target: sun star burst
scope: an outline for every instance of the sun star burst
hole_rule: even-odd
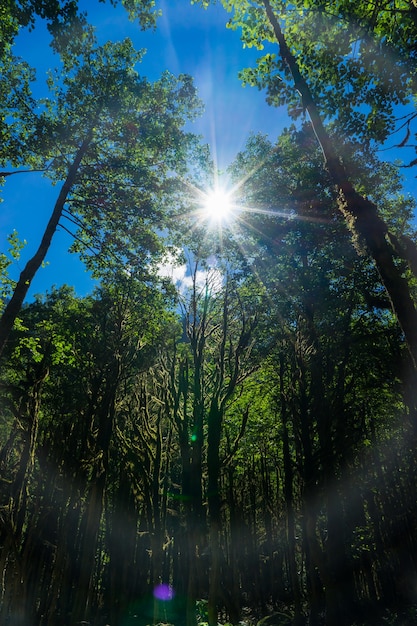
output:
[[[210,191],[204,194],[203,205],[202,207],[203,215],[210,220],[219,223],[223,223],[229,220],[233,211],[233,205],[231,201],[230,193],[227,192],[219,188]]]

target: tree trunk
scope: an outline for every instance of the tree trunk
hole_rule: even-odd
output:
[[[27,263],[22,271],[15,287],[14,292],[4,311],[0,320],[0,356],[3,351],[12,328],[21,308],[32,281],[36,273],[44,261],[60,219],[69,193],[75,181],[78,169],[92,139],[92,133],[90,131],[80,146],[70,167],[67,176],[56,201],[53,211],[46,227],[40,244],[35,254]]]
[[[27,502],[29,495],[29,485],[34,463],[37,444],[42,385],[49,373],[48,364],[49,357],[47,353],[41,361],[28,376],[29,390],[24,401],[25,411],[20,417],[27,421],[27,429],[24,435],[24,442],[16,475],[12,484],[9,501],[5,509],[8,513],[8,519],[5,543],[1,552],[0,565],[0,576],[4,586],[1,594],[4,599],[8,596],[9,609],[5,601],[0,609],[0,620],[6,617],[10,608],[12,612],[24,616],[25,620],[31,621],[33,616],[26,613],[33,610],[27,601],[29,593],[29,578],[31,571],[24,567],[25,559],[25,552],[32,547],[31,541],[36,532],[29,530],[25,537],[25,526],[28,520]],[[6,585],[9,590],[6,594]],[[8,571],[10,567],[10,577]]]
[[[301,604],[301,596],[299,582],[297,573],[296,554],[295,529],[295,519],[293,497],[293,476],[289,445],[288,429],[286,419],[283,413],[283,453],[284,475],[284,495],[287,512],[287,531],[288,557],[290,577],[295,609],[294,626],[300,626],[303,622],[303,618]]]
[[[239,565],[242,560],[242,551],[243,537],[242,528],[244,523],[242,514],[238,509],[235,492],[236,488],[234,481],[234,470],[232,464],[229,464],[228,471],[228,504],[230,519],[230,540],[228,576],[225,581],[227,585],[230,599],[228,605],[229,619],[232,624],[240,623],[241,611],[240,569]]]
[[[90,491],[84,523],[85,525],[81,550],[78,566],[79,570],[79,577],[76,583],[76,590],[72,615],[72,622],[77,623],[83,620],[88,620],[91,608],[90,604],[92,593],[93,578],[98,537],[103,508],[103,501],[106,478],[106,474],[102,471],[100,475],[95,478]]]
[[[75,622],[87,619],[91,609],[91,602],[94,590],[93,586],[94,576],[95,559],[103,510],[109,462],[109,450],[113,429],[115,414],[116,393],[120,375],[120,362],[116,356],[108,373],[108,378],[105,382],[105,388],[99,409],[97,439],[97,453],[98,459],[95,463],[87,507],[84,518],[85,527],[80,554],[79,569],[79,574],[72,618]]]
[[[57,615],[64,615],[70,612],[71,582],[71,554],[74,550],[74,538],[77,533],[78,523],[79,495],[75,478],[70,488],[70,493],[65,508],[61,514],[61,521],[59,533],[57,535],[57,545],[55,557],[50,576],[50,586],[48,590],[48,596],[46,600],[45,616],[41,622],[47,626],[54,626],[56,623]]]
[[[339,193],[339,207],[345,218],[347,225],[359,242],[364,241],[375,263],[390,300],[393,311],[403,332],[415,369],[417,369],[417,313],[407,280],[403,277],[401,268],[397,266],[396,259],[408,260],[406,251],[398,248],[398,242],[394,244],[385,222],[380,218],[375,204],[357,192],[350,181],[346,170],[335,150],[330,137],[325,129],[308,84],[301,74],[296,60],[288,47],[279,23],[268,0],[262,0],[269,20],[273,28],[279,46],[281,57],[288,67],[294,80],[294,85],[300,94],[304,108],[308,111],[312,126],[322,150],[330,176]]]
[[[207,453],[208,487],[209,529],[211,558],[210,563],[209,589],[208,600],[208,622],[209,626],[217,626],[218,620],[218,604],[221,566],[220,561],[220,539],[221,517],[221,505],[219,489],[220,465],[220,458],[219,453],[222,418],[222,414],[217,402],[217,398],[212,400],[208,420],[208,448]]]
[[[282,353],[279,360],[279,367],[280,404],[282,425],[283,453],[284,481],[284,497],[287,511],[287,532],[288,554],[289,570],[295,609],[294,626],[298,626],[302,623],[303,619],[301,604],[301,596],[299,582],[297,573],[296,556],[295,527],[295,520],[293,496],[293,471],[290,453],[288,426],[287,422],[288,412],[287,402],[285,393],[284,370],[284,361]]]
[[[304,485],[302,494],[303,524],[303,545],[306,559],[307,581],[307,587],[309,598],[310,613],[309,618],[311,626],[318,626],[321,622],[320,616],[323,606],[324,585],[325,581],[323,577],[324,569],[324,558],[323,551],[316,534],[318,500],[320,495],[318,485],[318,472],[316,463],[313,457],[312,438],[309,408],[306,386],[306,369],[303,361],[300,357],[298,361],[299,373],[299,415],[300,423],[299,427],[301,447],[303,456],[302,476]]]

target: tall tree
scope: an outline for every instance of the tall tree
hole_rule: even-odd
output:
[[[241,181],[241,202],[251,207],[260,206],[259,215],[248,213],[242,226],[246,230],[245,246],[254,272],[263,288],[275,297],[270,301],[270,315],[276,315],[275,324],[281,327],[281,337],[277,343],[277,362],[268,379],[277,381],[269,390],[283,424],[283,462],[285,475],[291,477],[292,462],[288,447],[288,430],[294,438],[297,473],[302,482],[303,538],[312,623],[319,623],[324,597],[328,624],[337,623],[343,615],[352,620],[359,602],[355,595],[355,575],[351,559],[351,547],[356,525],[347,513],[349,503],[344,504],[346,477],[359,440],[367,436],[359,427],[361,411],[356,399],[372,387],[366,373],[369,368],[360,356],[368,341],[373,341],[374,348],[365,351],[384,380],[388,381],[394,396],[398,393],[395,382],[401,370],[401,337],[393,326],[375,269],[366,257],[356,257],[350,244],[348,231],[336,218],[336,199],[327,178],[320,175],[319,154],[314,159],[314,136],[308,125],[303,132],[286,131],[274,147],[263,137],[252,137],[246,151],[239,155],[235,165],[235,181]],[[397,177],[392,167],[391,189],[388,193],[388,172],[385,165],[382,170],[386,178],[379,198],[386,218],[393,228],[398,225],[396,211],[409,218],[411,208],[391,200],[390,196],[397,188]],[[349,152],[351,145],[345,152],[346,163],[359,161],[357,184],[366,188],[374,178],[377,174],[377,164]],[[286,481],[285,496],[289,526],[293,527],[292,493]],[[320,535],[320,518],[325,515],[326,541]],[[271,218],[276,204],[281,209]]]
[[[15,486],[10,494],[4,482],[1,490],[2,506],[10,511],[0,525],[3,545],[1,566],[6,587],[1,608],[3,617],[20,612],[25,621],[52,625],[57,615],[71,615],[70,621],[78,621],[98,611],[99,579],[107,588],[106,611],[110,611],[110,603],[117,589],[117,582],[110,570],[126,579],[135,566],[117,555],[117,535],[122,521],[112,516],[113,511],[120,511],[121,500],[130,512],[130,524],[126,523],[127,537],[121,543],[122,554],[136,550],[137,517],[132,479],[139,464],[129,460],[133,452],[124,448],[134,419],[145,406],[135,407],[135,395],[140,385],[139,375],[153,362],[164,321],[165,300],[160,290],[123,274],[94,296],[78,301],[69,289],[63,288],[23,309],[22,317],[26,326],[14,334],[12,346],[8,346],[10,367],[4,369],[2,381],[9,411],[14,418],[9,438],[2,450],[2,473]],[[132,590],[127,589],[111,608],[113,619],[119,619],[137,583],[132,580]],[[105,550],[111,563],[107,569],[101,561],[101,550]],[[127,492],[121,486],[128,473]],[[147,476],[143,470],[140,480],[146,485]],[[42,542],[48,542],[49,550],[41,549]],[[125,416],[132,406],[132,418]],[[144,438],[147,448],[152,444]],[[49,591],[40,594],[41,587]]]
[[[249,288],[245,291],[244,280],[223,274],[219,266],[214,268],[197,259],[192,272],[192,286],[184,297],[184,335],[176,344],[175,349],[166,355],[167,407],[176,429],[181,460],[181,486],[187,532],[182,548],[185,560],[180,589],[187,594],[187,624],[195,622],[195,602],[208,583],[208,620],[212,624],[217,622],[219,610],[223,605],[238,620],[240,601],[224,590],[225,562],[222,556],[223,528],[221,505],[221,473],[225,455],[223,449],[225,415],[233,411],[234,403],[244,381],[256,365],[256,350],[252,350],[255,341],[257,318],[253,304],[257,297]],[[246,406],[246,410],[236,410],[241,425],[233,447],[234,453],[243,434],[249,410]],[[203,503],[207,501],[207,513]]]
[[[186,76],[174,77],[167,73],[153,84],[138,75],[135,67],[141,57],[128,40],[120,43],[97,46],[90,40],[86,40],[81,57],[77,45],[75,50],[66,49],[62,56],[63,68],[50,77],[49,84],[52,98],[41,100],[42,111],[33,121],[28,142],[35,146],[39,161],[55,183],[64,181],[37,251],[23,269],[0,321],[0,353],[3,348],[35,274],[45,258],[58,224],[68,229],[63,220],[77,231],[75,249],[81,250],[84,257],[97,272],[106,263],[118,258],[127,265],[142,267],[158,247],[157,226],[162,229],[164,220],[163,201],[166,197],[163,181],[168,171],[180,170],[184,166],[191,137],[181,130],[185,120],[196,113],[198,103],[191,79]]]
[[[292,89],[299,94],[301,111],[308,111],[311,123],[324,156],[325,164],[339,197],[338,206],[355,238],[364,242],[367,250],[375,262],[401,328],[404,333],[415,370],[417,366],[417,313],[408,277],[404,275],[403,263],[408,262],[413,267],[407,248],[391,233],[381,216],[375,203],[355,188],[351,174],[344,164],[324,123],[325,118],[321,111],[321,99],[311,87],[297,58],[298,41],[293,40],[288,44],[281,25],[284,21],[286,5],[265,0],[260,1],[239,1],[223,3],[226,9],[234,11],[232,23],[243,30],[243,38],[246,43],[262,48],[264,40],[278,44],[280,58],[279,67],[283,74],[283,78],[290,79]],[[258,72],[264,85],[269,83],[271,79],[270,68],[275,67],[274,58],[269,54],[258,64]],[[320,64],[315,67],[318,82],[323,84],[322,91],[331,93]],[[273,88],[279,89],[279,76],[274,75]],[[324,46],[328,53],[332,55],[332,50]],[[294,52],[290,45],[296,47]]]

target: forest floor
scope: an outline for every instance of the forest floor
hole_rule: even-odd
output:
[[[417,605],[412,605],[402,609],[378,611],[373,614],[365,621],[355,621],[349,626],[417,626]],[[240,626],[292,626],[293,620],[290,613],[286,611],[274,611],[265,616],[260,616],[258,612],[253,610],[248,607],[244,607],[242,611],[242,618],[240,622]],[[226,621],[219,621],[219,626],[232,626]],[[207,622],[203,621],[199,621],[198,626],[207,626]],[[304,626],[308,626],[309,622],[307,618]]]

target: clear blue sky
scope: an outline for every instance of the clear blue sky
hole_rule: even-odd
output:
[[[137,25],[128,21],[126,12],[120,7],[114,8],[97,0],[80,0],[80,7],[88,12],[88,19],[97,29],[97,36],[101,42],[130,37],[137,48],[148,48],[139,71],[151,80],[156,79],[166,68],[174,73],[188,73],[193,76],[200,96],[205,104],[205,114],[192,125],[192,130],[202,135],[209,144],[220,168],[224,170],[244,144],[251,131],[268,133],[273,141],[289,122],[284,110],[271,108],[265,102],[264,94],[253,88],[243,88],[237,76],[240,69],[254,63],[260,52],[242,48],[238,33],[225,29],[228,16],[219,4],[205,11],[197,6],[192,6],[185,0],[160,0],[159,4],[163,13],[155,32],[141,32]],[[50,214],[59,189],[53,187],[39,175],[31,173],[8,178],[3,194],[4,201],[0,208],[0,249],[4,249],[5,236],[14,229],[28,242],[19,265],[13,271],[18,272],[37,247]],[[78,293],[84,294],[91,290],[91,280],[76,256],[66,253],[72,239],[61,229],[55,236],[47,258],[48,266],[38,271],[29,294],[41,293],[55,284],[69,283],[75,286]],[[40,22],[33,32],[21,31],[15,52],[37,68],[38,81],[37,94],[41,96],[47,69],[54,66],[54,58],[49,49],[49,37],[44,24]],[[417,186],[411,172],[406,189],[417,196]],[[387,152],[384,158],[393,158]]]

